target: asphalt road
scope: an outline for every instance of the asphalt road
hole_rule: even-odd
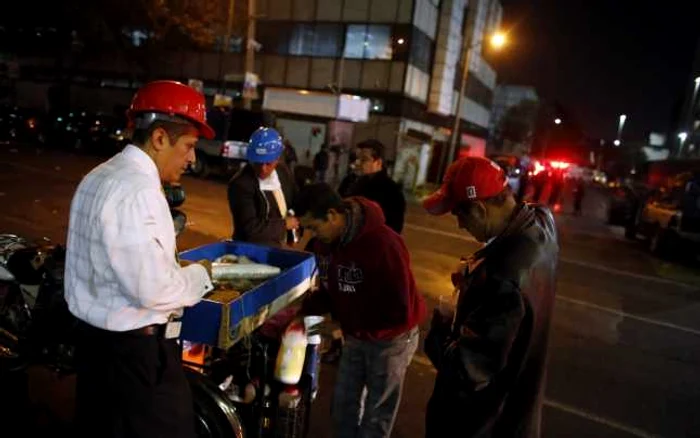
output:
[[[585,214],[581,219],[567,214],[568,204],[558,216],[561,244],[555,315],[552,330],[544,418],[544,437],[689,437],[700,435],[700,269],[658,261],[645,253],[642,243],[626,241],[620,232],[603,224],[604,196],[591,189],[584,203]],[[0,145],[0,232],[12,232],[36,238],[48,237],[58,242],[64,242],[70,199],[79,179],[100,159]],[[421,291],[433,306],[438,296],[452,292],[448,276],[461,256],[472,252],[479,246],[449,218],[430,218],[416,206],[410,206],[404,235],[412,256],[413,269]],[[230,236],[231,226],[223,182],[185,178],[183,182],[188,197],[183,209],[189,216],[188,230],[178,239],[181,250]],[[422,437],[424,409],[433,385],[434,371],[420,350],[409,370],[394,437]],[[34,399],[46,405],[42,421],[58,423],[71,419],[72,380],[37,371],[32,384]],[[334,368],[329,365],[323,369],[321,394],[313,410],[312,437],[330,437],[328,416]]]

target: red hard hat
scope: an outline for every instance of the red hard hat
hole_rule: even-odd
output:
[[[214,138],[215,132],[206,122],[206,106],[204,96],[195,89],[179,82],[162,80],[148,83],[138,90],[134,96],[127,114],[128,119],[132,122],[135,115],[141,113],[156,113],[183,118],[194,124],[199,131],[200,135],[208,139]]]
[[[436,215],[446,214],[454,209],[458,204],[471,201],[488,199],[501,193],[507,185],[508,181],[502,168],[494,162],[486,158],[480,157],[464,157],[451,164],[447,171],[440,189],[423,201],[424,208],[430,213]]]

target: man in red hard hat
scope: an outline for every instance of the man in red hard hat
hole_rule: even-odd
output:
[[[197,303],[212,287],[210,279],[211,265],[205,261],[181,267],[177,260],[174,224],[162,188],[162,183],[176,183],[195,158],[194,147],[199,136],[213,138],[213,131],[206,123],[204,97],[194,89],[178,82],[158,81],[147,84],[135,94],[128,112],[132,142],[121,152],[91,171],[80,183],[71,204],[65,274],[65,294],[70,311],[82,322],[76,348],[77,387],[76,394],[76,421],[79,435],[86,437],[152,437],[159,436],[191,438],[195,436],[192,398],[180,361],[177,341],[183,308]]]
[[[425,351],[437,370],[435,387],[426,411],[426,437],[539,437],[541,407],[544,390],[544,375],[548,337],[555,292],[555,276],[558,253],[557,233],[552,215],[545,207],[516,203],[503,170],[495,163],[485,158],[467,157],[454,162],[447,171],[442,187],[422,203],[427,211],[436,215],[451,213],[457,217],[459,226],[486,245],[467,259],[462,272],[452,277],[458,292],[453,298],[454,311],[446,312],[436,309],[425,343]]]

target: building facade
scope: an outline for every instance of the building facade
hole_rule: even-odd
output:
[[[386,144],[393,177],[409,188],[436,179],[441,154],[448,143],[453,123],[466,47],[471,50],[468,79],[462,101],[460,143],[455,155],[484,150],[491,116],[491,107],[496,86],[496,73],[483,57],[486,36],[497,29],[503,12],[499,0],[256,0],[256,41],[259,45],[254,60],[254,71],[262,81],[254,107],[274,110],[279,127],[292,142],[302,162],[309,163],[324,142],[337,146],[337,178],[345,172],[349,148],[366,138],[376,138]],[[69,65],[61,80],[70,87],[70,105],[93,109],[112,110],[115,106],[127,104],[134,90],[145,81],[157,78],[201,81],[208,97],[223,91],[239,99],[244,68],[243,37],[234,33],[228,52],[223,54],[215,47],[208,49],[181,47],[141,55],[138,62],[114,52],[98,50],[87,56],[68,53],[61,61]],[[35,106],[45,106],[45,96],[56,80],[50,78],[57,61],[34,56],[20,59],[20,76],[15,82],[17,100]],[[338,112],[319,104],[324,98],[342,95],[356,96],[369,101],[369,116],[360,120],[338,120]],[[126,41],[137,52],[149,37],[149,32],[137,29],[125,30]]]

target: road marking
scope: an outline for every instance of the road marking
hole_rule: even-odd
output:
[[[677,281],[649,275],[635,273],[630,271],[621,270],[600,265],[576,260],[570,258],[560,257],[559,261],[564,263],[571,264],[587,268],[601,271],[616,275],[629,277],[641,280],[671,285],[682,288],[695,290],[700,288],[699,287],[691,284]]]
[[[629,313],[615,309],[603,306],[585,301],[558,295],[557,294],[556,299],[566,302],[594,309],[612,314],[620,317],[634,320],[652,325],[680,331],[697,336],[700,336],[700,330],[674,324],[669,322],[645,317]]]
[[[559,257],[560,262],[597,270],[615,275],[624,276],[641,280],[676,286],[677,287],[692,290],[696,290],[700,287],[691,284],[649,275],[634,273],[634,272],[617,269],[601,265],[580,261],[564,257]],[[465,233],[459,234],[407,223],[404,227],[412,230],[425,232],[443,236],[474,243],[477,243],[477,240]]]
[[[416,231],[420,231],[457,239],[462,240],[469,242],[477,242],[477,240],[470,236],[466,234],[462,234],[449,232],[435,229],[413,224],[407,223],[404,227]]]
[[[662,438],[649,433],[640,429],[620,423],[616,421],[602,417],[566,404],[550,399],[545,399],[544,404],[545,406],[568,413],[616,430],[621,431],[635,437],[642,438]],[[413,358],[412,362],[429,368],[429,372],[436,374],[436,371],[429,359],[421,355],[416,354]]]
[[[544,405],[585,419],[628,434],[635,437],[642,438],[661,438],[659,435],[655,435],[634,427],[590,413],[554,400],[546,399]]]

